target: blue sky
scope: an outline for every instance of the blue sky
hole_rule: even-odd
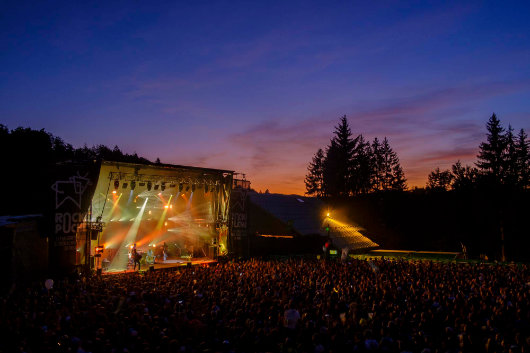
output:
[[[429,171],[436,167],[447,168],[458,159],[471,164],[475,159],[479,142],[484,139],[486,121],[494,111],[504,124],[530,131],[530,2],[512,2],[348,2],[272,1],[262,2],[140,1],[106,2],[13,1],[0,4],[0,122],[11,128],[22,126],[48,130],[76,146],[104,144],[170,163],[233,169],[247,174],[256,189],[303,194],[306,166],[319,147],[325,147],[340,116],[347,114],[354,133],[370,138],[387,136],[399,155],[410,186],[424,186]]]

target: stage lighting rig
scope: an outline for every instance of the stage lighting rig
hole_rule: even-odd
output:
[[[119,188],[119,180],[115,180],[114,183],[114,188],[117,189]]]
[[[167,183],[163,182],[161,184],[161,191],[164,191],[166,188],[166,184]]]
[[[153,182],[149,181],[147,183],[147,189],[149,192],[152,188],[152,183]]]
[[[131,190],[134,190],[136,186],[136,181],[131,181],[130,186],[131,186]]]
[[[127,188],[128,184],[129,183],[125,182],[122,184],[122,188],[125,189]]]
[[[180,183],[179,186],[179,192],[182,192],[183,188],[184,188],[183,183]]]

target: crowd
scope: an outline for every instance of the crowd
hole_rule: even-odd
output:
[[[82,279],[55,281],[53,288],[48,289],[43,285],[17,289],[3,296],[0,304],[2,336],[0,350],[6,352],[311,352],[530,352],[530,267],[526,265],[493,265],[437,263],[423,261],[353,260],[346,262],[304,261],[300,260],[278,261],[251,260],[239,262],[128,274],[96,276]]]

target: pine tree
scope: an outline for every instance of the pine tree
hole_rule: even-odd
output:
[[[426,187],[427,189],[443,191],[447,191],[450,187],[453,176],[450,170],[441,171],[438,167],[428,175],[428,181]]]
[[[513,129],[510,124],[507,131],[505,135],[506,145],[503,158],[504,159],[504,163],[503,167],[504,171],[503,180],[504,184],[514,186],[517,184],[519,177],[515,139],[513,133]]]
[[[384,162],[384,158],[382,152],[382,147],[377,137],[373,141],[371,147],[372,155],[372,159],[371,163],[372,167],[372,190],[381,190],[382,188],[383,177],[382,172]]]
[[[393,177],[391,185],[391,189],[397,191],[403,191],[407,188],[406,183],[406,179],[402,168],[399,162],[399,159],[396,153],[396,159],[392,169],[393,171]]]
[[[323,177],[324,157],[324,153],[322,149],[319,149],[313,158],[307,169],[308,169],[308,173],[305,179],[306,190],[306,194],[315,196],[320,197],[324,196]]]
[[[530,143],[524,129],[521,129],[517,137],[515,145],[516,162],[518,175],[518,186],[525,188],[530,187]]]
[[[478,170],[467,165],[464,168],[459,160],[452,167],[452,190],[466,190],[471,188],[475,185],[477,178],[478,174]]]
[[[367,141],[365,141],[363,136],[359,135],[355,140],[357,142],[352,157],[351,162],[350,185],[351,192],[355,195],[370,192],[372,181],[372,153],[370,145]]]
[[[357,139],[353,139],[346,116],[343,116],[338,126],[335,127],[334,136],[326,151],[326,157],[324,161],[324,181],[326,194],[333,197],[340,196],[348,196],[351,191],[349,187],[352,167],[351,164],[353,153],[357,143]]]
[[[380,190],[402,190],[406,189],[406,180],[402,169],[400,165],[398,156],[392,149],[389,144],[388,138],[384,137],[381,147],[382,164],[381,168],[381,186]]]
[[[487,124],[487,128],[488,132],[487,137],[487,142],[482,142],[479,147],[480,149],[479,154],[477,157],[479,160],[476,164],[480,170],[481,174],[485,176],[488,182],[495,184],[501,184],[503,181],[503,177],[505,162],[504,163],[505,156],[504,152],[507,144],[505,135],[504,134],[504,129],[494,113],[490,118]]]

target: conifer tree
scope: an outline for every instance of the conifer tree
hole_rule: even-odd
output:
[[[305,179],[306,190],[306,194],[315,196],[320,197],[324,196],[323,178],[324,160],[324,153],[322,149],[319,149],[313,158],[307,169],[308,169],[308,173]]]
[[[441,171],[439,167],[438,167],[429,174],[427,183],[426,188],[433,190],[446,191],[450,188],[453,177],[450,170]]]
[[[389,144],[389,140],[385,137],[382,142],[381,149],[382,161],[383,163],[381,167],[381,190],[402,190],[406,189],[406,180],[402,169],[400,165],[398,156],[392,149]]]
[[[350,189],[352,194],[355,195],[370,192],[372,181],[372,153],[370,143],[364,140],[364,136],[360,135],[355,139],[357,143],[352,155],[351,166],[352,166],[350,176]]]
[[[517,137],[515,144],[516,163],[518,175],[518,186],[525,188],[530,187],[530,143],[524,129],[521,129]]]
[[[347,196],[351,193],[349,186],[352,167],[351,164],[353,152],[357,144],[358,138],[353,139],[352,134],[345,114],[341,119],[339,125],[335,127],[334,135],[327,149],[324,164],[324,183],[326,186],[326,194],[329,196]]]
[[[377,137],[375,137],[371,145],[372,157],[371,166],[372,164],[372,190],[378,190],[382,189],[382,185],[383,179],[382,171],[384,160],[382,153],[382,147]]]
[[[467,165],[464,168],[459,160],[452,167],[452,190],[464,190],[472,188],[476,181],[478,173],[478,170]]]
[[[509,185],[514,186],[517,184],[519,176],[516,148],[515,139],[513,132],[513,129],[510,124],[507,131],[505,135],[505,140],[506,146],[504,152],[503,179],[503,183]]]
[[[479,147],[480,149],[476,165],[489,183],[500,184],[503,182],[503,178],[505,162],[505,149],[507,144],[504,129],[501,125],[500,121],[494,113],[490,118],[487,124],[487,128],[488,132],[487,137],[487,142],[482,142]]]

